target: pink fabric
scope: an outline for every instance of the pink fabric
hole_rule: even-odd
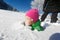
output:
[[[39,14],[37,9],[29,9],[31,10],[27,11],[26,16],[31,17],[29,18],[33,19],[34,23],[35,22],[39,19]]]

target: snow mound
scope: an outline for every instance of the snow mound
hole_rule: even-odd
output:
[[[50,23],[48,18],[46,21],[42,22],[42,24],[41,25],[46,28],[44,29],[46,30],[38,32],[37,30],[31,31],[29,26],[24,26],[23,23],[25,19],[24,13],[20,12],[11,12],[13,11],[0,10],[0,40],[53,40],[57,39],[58,40],[59,39],[60,40],[59,35],[60,37],[60,22],[59,24],[60,21],[59,21],[56,23]],[[58,38],[56,38],[57,36],[53,38],[54,35],[52,34],[57,34],[55,33],[59,34]],[[47,20],[48,20],[48,21],[47,22]],[[53,35],[53,36],[52,37],[52,35]]]

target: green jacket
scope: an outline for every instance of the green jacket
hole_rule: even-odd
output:
[[[35,30],[35,29],[39,31],[43,31],[44,29],[41,25],[41,21],[39,19],[36,23],[32,24],[31,30]]]

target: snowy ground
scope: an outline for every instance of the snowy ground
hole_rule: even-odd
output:
[[[39,31],[34,30],[36,31],[31,31],[29,27],[30,26],[25,26],[21,23],[25,20],[24,13],[18,12],[14,12],[2,10],[0,10],[0,40],[60,40],[60,23],[59,19],[57,23],[49,23],[49,19],[51,18],[47,18],[46,21],[42,22],[42,27],[43,25],[46,29],[43,31],[37,32]],[[57,36],[53,35],[55,34],[59,36]]]

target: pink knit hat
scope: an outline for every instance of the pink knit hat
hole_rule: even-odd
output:
[[[27,11],[26,16],[31,17],[29,18],[33,19],[34,22],[38,21],[39,18],[39,14],[37,9],[29,9],[31,10]]]

